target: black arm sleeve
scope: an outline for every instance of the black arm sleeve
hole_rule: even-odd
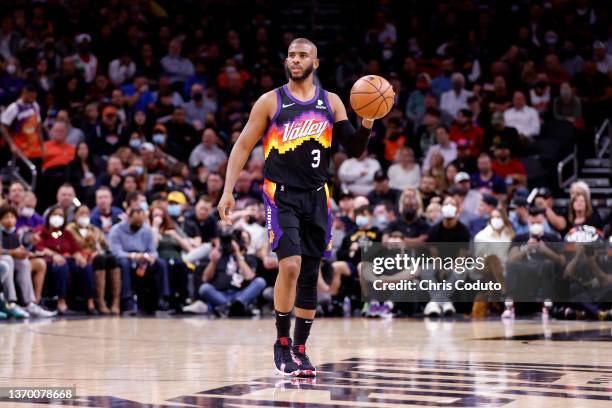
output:
[[[364,128],[361,124],[356,131],[348,120],[343,120],[334,123],[332,137],[338,140],[340,144],[342,144],[350,157],[359,157],[367,147],[368,141],[371,133],[371,129]]]

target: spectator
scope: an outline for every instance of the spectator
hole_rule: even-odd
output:
[[[432,199],[437,196],[437,187],[435,178],[427,174],[423,174],[418,190],[422,200],[423,207],[427,207]]]
[[[609,75],[612,71],[612,56],[606,52],[606,48],[602,41],[595,41],[593,44],[593,58],[597,65],[597,70],[601,73],[605,75]]]
[[[431,166],[431,158],[435,151],[443,156],[443,166],[445,166],[457,158],[457,147],[456,143],[450,140],[450,136],[448,130],[443,126],[438,126],[435,131],[437,143],[429,148],[423,163],[423,171],[428,171]]]
[[[189,164],[193,169],[199,165],[203,165],[211,171],[215,172],[219,171],[219,168],[227,161],[227,154],[217,145],[218,139],[216,132],[213,128],[206,128],[202,133],[201,143],[194,148],[189,157]]]
[[[414,243],[423,242],[426,240],[429,227],[426,221],[423,217],[423,210],[421,201],[417,190],[413,189],[406,189],[403,194],[400,203],[401,212],[398,219],[388,225],[384,231],[385,235],[398,231],[402,234],[404,243]]]
[[[17,210],[11,206],[5,205],[0,207],[0,245],[2,252],[0,259],[0,283],[4,296],[4,300],[0,300],[0,311],[11,317],[19,318],[34,317],[53,317],[56,313],[48,311],[39,306],[33,287],[31,273],[31,263],[28,252],[22,243],[16,231]],[[26,307],[22,307],[17,304],[17,291],[19,291],[22,302]]]
[[[405,114],[407,119],[411,121],[416,125],[418,123],[425,113],[425,107],[424,103],[425,95],[431,90],[431,77],[426,73],[422,73],[417,76],[416,85],[416,90],[410,93],[406,107]]]
[[[184,82],[191,76],[194,74],[194,67],[191,61],[186,58],[181,56],[182,48],[182,43],[176,39],[170,42],[168,49],[168,54],[161,59],[161,66],[165,73],[169,78],[171,83]]]
[[[113,199],[110,187],[102,186],[96,190],[95,197],[95,207],[91,213],[90,217],[92,226],[98,228],[106,235],[108,234],[113,226],[121,221],[125,215],[120,208],[112,206]]]
[[[469,224],[470,233],[471,237],[474,237],[487,226],[492,212],[498,207],[499,201],[494,196],[487,194],[483,195],[478,208],[478,218],[472,220]]]
[[[56,122],[62,122],[66,124],[67,130],[67,135],[66,142],[71,145],[76,147],[80,142],[84,141],[84,135],[83,131],[79,128],[73,126],[68,112],[67,110],[60,110],[57,114],[56,118]]]
[[[473,123],[473,113],[468,109],[460,109],[458,112],[456,122],[450,130],[450,139],[455,142],[462,140],[466,140],[468,144],[469,154],[472,157],[477,157],[483,149],[484,141],[484,131],[478,126]]]
[[[559,242],[559,238],[555,235],[544,233],[545,209],[533,207],[529,210],[528,220],[529,230],[528,234],[518,234],[514,237],[508,256],[508,261],[506,273],[506,283],[508,299],[506,303],[506,309],[502,315],[506,319],[514,316],[514,299],[520,293],[521,298],[537,299],[545,303],[542,309],[543,317],[548,317],[552,306],[551,298],[556,279],[555,269],[564,267],[565,259],[563,255],[558,253],[558,248],[549,244]]]
[[[55,122],[50,131],[51,140],[45,142],[44,144],[45,154],[42,167],[45,172],[49,175],[49,171],[62,174],[66,171],[68,164],[74,159],[76,150],[74,146],[66,142],[68,133],[68,129],[66,123],[62,121]]]
[[[174,107],[174,109],[170,120],[165,123],[167,131],[166,147],[164,150],[181,161],[187,161],[190,152],[195,148],[197,143],[196,136],[196,129],[186,120],[185,109],[181,106]]]
[[[71,222],[66,228],[73,236],[80,248],[83,255],[92,266],[95,283],[95,304],[96,308],[100,314],[105,315],[111,314],[118,315],[120,311],[121,272],[116,259],[109,251],[104,232],[100,229],[90,223],[90,212],[88,207],[84,205],[77,208],[75,215],[75,221]],[[112,301],[110,309],[106,303],[106,296],[107,288],[110,288],[111,297]]]
[[[262,292],[266,286],[265,280],[255,275],[256,263],[254,257],[246,254],[246,249],[239,235],[233,235],[229,233],[221,233],[221,247],[213,249],[210,254],[210,261],[202,275],[202,284],[199,289],[199,294],[203,301],[209,303],[219,316],[252,316],[249,306]]]
[[[121,158],[117,155],[111,155],[107,161],[106,167],[106,171],[99,174],[96,184],[96,186],[104,186],[109,187],[114,195],[118,194],[123,180],[124,168]]]
[[[127,143],[124,136],[124,128],[118,117],[118,111],[115,106],[109,105],[102,109],[102,119],[91,131],[86,137],[89,146],[95,150],[96,154],[103,156],[109,156],[116,152],[119,147]]]
[[[191,86],[190,93],[191,100],[185,104],[186,121],[193,126],[198,131],[203,130],[205,119],[209,113],[216,114],[217,106],[213,99],[208,97],[204,92],[204,86],[199,83],[195,83]]]
[[[8,204],[16,208],[20,208],[23,202],[26,190],[23,184],[19,181],[12,181],[9,187]]]
[[[374,175],[381,167],[379,163],[376,159],[368,157],[367,149],[357,158],[352,157],[346,160],[342,163],[338,171],[338,176],[342,184],[342,188],[350,191],[356,195],[367,195],[373,188]]]
[[[487,147],[493,146],[502,143],[507,143],[511,151],[517,153],[522,152],[520,138],[516,129],[512,127],[507,127],[504,117],[503,112],[496,112],[492,115],[491,122],[491,132],[488,138],[490,144],[487,144]]]
[[[436,224],[440,221],[441,221],[442,216],[441,215],[441,205],[438,203],[430,203],[427,207],[425,213],[425,219],[427,223],[428,226],[430,227]]]
[[[16,227],[19,231],[23,228],[29,229],[33,230],[40,226],[44,224],[44,218],[36,212],[37,200],[36,195],[30,191],[24,192],[22,204],[18,208],[19,214],[17,218]]]
[[[66,179],[75,189],[78,196],[83,198],[85,202],[91,202],[95,189],[96,180],[95,175],[99,172],[99,168],[94,159],[93,155],[90,151],[88,144],[85,142],[79,142],[76,146],[74,159],[68,164],[66,171]]]
[[[387,202],[397,203],[401,194],[401,191],[390,187],[389,183],[389,179],[383,170],[378,170],[374,176],[374,189],[369,192],[367,196],[370,204],[374,206],[383,201],[389,201]]]
[[[87,33],[82,33],[75,36],[75,41],[77,48],[77,52],[72,58],[77,68],[80,72],[84,81],[89,84],[89,83],[93,82],[98,70],[98,59],[91,52],[91,45],[92,37]]]
[[[481,153],[478,158],[477,165],[479,172],[471,176],[471,183],[474,188],[479,189],[483,189],[502,197],[506,195],[507,191],[505,181],[499,176],[492,171],[492,167],[491,158],[488,153]]]
[[[574,95],[574,92],[569,83],[565,82],[561,84],[559,95],[554,98],[553,107],[553,112],[555,119],[568,121],[578,128],[584,128],[584,124],[582,120],[582,107],[580,99]]]
[[[534,86],[530,89],[529,94],[529,98],[533,107],[538,113],[541,116],[548,113],[550,105],[551,99],[551,89],[546,74],[539,74]]]
[[[460,73],[454,73],[451,78],[451,89],[441,94],[440,108],[455,117],[459,111],[459,110],[468,108],[467,101],[470,96],[472,96],[472,92],[464,89],[465,85],[465,77]]]
[[[395,163],[390,166],[388,170],[389,182],[389,186],[395,189],[402,190],[408,187],[417,187],[419,183],[421,171],[420,170],[420,166],[415,161],[413,149],[407,147],[403,147],[398,150]]]
[[[453,89],[453,81],[454,63],[452,58],[447,58],[442,61],[441,68],[441,74],[434,78],[431,82],[432,88],[436,95],[441,96],[445,93]]]
[[[527,174],[524,165],[519,161],[512,158],[511,154],[510,145],[506,142],[500,142],[494,146],[494,152],[495,160],[492,162],[491,167],[492,171],[497,175],[505,179],[508,186],[519,187],[527,187]]]
[[[93,279],[91,267],[71,233],[66,231],[66,211],[59,205],[53,205],[45,217],[45,223],[40,230],[40,242],[35,246],[38,254],[45,257],[47,264],[48,277],[53,288],[53,294],[58,296],[57,311],[60,315],[68,313],[68,306],[66,302],[70,277],[73,285],[78,293],[87,299],[87,313],[92,314],[96,313],[93,298]]]
[[[123,49],[120,53],[119,57],[111,61],[108,68],[108,76],[111,81],[114,85],[118,86],[122,85],[131,80],[134,75],[136,71],[136,66],[129,53],[127,49]]]
[[[587,194],[582,191],[578,191],[570,200],[568,214],[569,227],[573,228],[584,225],[593,227],[601,231],[604,225],[602,220],[598,213],[593,209],[591,201]]]
[[[112,227],[108,237],[108,241],[111,252],[117,259],[121,270],[121,277],[122,287],[121,291],[122,309],[128,312],[134,312],[133,293],[138,293],[138,308],[145,312],[152,313],[158,308],[167,308],[163,298],[169,296],[169,288],[167,266],[166,262],[158,258],[154,233],[150,227],[144,223],[146,215],[141,206],[131,206],[127,211],[128,218]]]
[[[216,242],[218,245],[218,233],[217,220],[215,216],[212,212],[213,208],[213,204],[210,198],[203,196],[196,202],[195,209],[192,217],[189,218],[197,225],[202,242]]]
[[[558,232],[564,231],[567,226],[567,221],[563,216],[556,213],[553,209],[553,205],[554,203],[551,190],[545,186],[537,190],[534,200],[535,207],[544,210],[545,217],[548,225]],[[555,232],[546,230],[546,233],[553,233]]]
[[[504,121],[508,126],[516,128],[520,137],[531,140],[539,135],[540,131],[540,120],[537,111],[531,107],[526,105],[525,96],[521,91],[516,91],[513,96],[513,107],[508,109],[504,113]]]

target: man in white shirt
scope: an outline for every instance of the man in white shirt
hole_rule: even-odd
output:
[[[465,81],[463,74],[459,73],[454,73],[451,78],[451,83],[452,89],[442,94],[441,99],[440,108],[455,117],[460,109],[468,108],[467,100],[473,93],[464,89]]]
[[[593,45],[593,58],[597,65],[597,70],[606,75],[612,72],[612,55],[606,54],[606,48],[604,43],[600,41],[595,41]]]
[[[374,187],[374,175],[381,167],[379,162],[375,159],[367,156],[368,153],[366,149],[359,158],[350,158],[344,161],[340,166],[338,171],[338,175],[342,183],[342,189],[347,190],[356,195],[367,195]]]
[[[97,73],[98,63],[96,56],[91,53],[91,42],[92,40],[90,35],[86,33],[76,35],[75,40],[78,52],[72,57],[74,62],[78,69],[82,71],[84,81],[89,84],[95,79]]]
[[[123,50],[120,57],[115,59],[111,61],[108,68],[108,72],[109,78],[116,86],[121,85],[128,82],[131,82],[132,78],[136,72],[136,66],[129,53],[127,50]]]
[[[202,164],[208,168],[210,172],[217,172],[219,168],[227,159],[226,153],[216,145],[217,137],[215,130],[212,128],[206,128],[202,134],[202,143],[195,147],[191,153],[189,159],[189,165],[194,168]]]
[[[455,142],[451,141],[449,133],[446,127],[440,125],[435,129],[436,139],[438,143],[430,147],[427,152],[423,164],[423,170],[428,171],[431,166],[431,158],[434,152],[439,152],[444,159],[444,166],[455,160],[457,157],[457,147]]]
[[[513,107],[508,109],[504,113],[504,119],[507,126],[516,128],[520,136],[531,139],[539,135],[540,131],[540,119],[537,111],[533,108],[526,105],[525,95],[520,91],[515,91],[513,98]]]

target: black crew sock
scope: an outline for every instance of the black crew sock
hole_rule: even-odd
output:
[[[291,317],[291,312],[282,313],[276,310],[275,311],[276,324],[277,332],[277,338],[284,338],[282,337],[288,338],[290,337]]]
[[[295,323],[293,345],[305,345],[306,342],[309,336],[311,327],[314,319],[307,319],[296,317]]]

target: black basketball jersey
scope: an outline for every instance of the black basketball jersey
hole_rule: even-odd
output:
[[[264,172],[264,177],[275,182],[302,189],[312,189],[320,187],[326,183],[328,176],[327,172],[331,151],[333,121],[333,114],[326,91],[316,87],[314,98],[308,101],[300,101],[292,96],[287,85],[275,89],[278,107],[263,138],[263,144],[265,157]]]

